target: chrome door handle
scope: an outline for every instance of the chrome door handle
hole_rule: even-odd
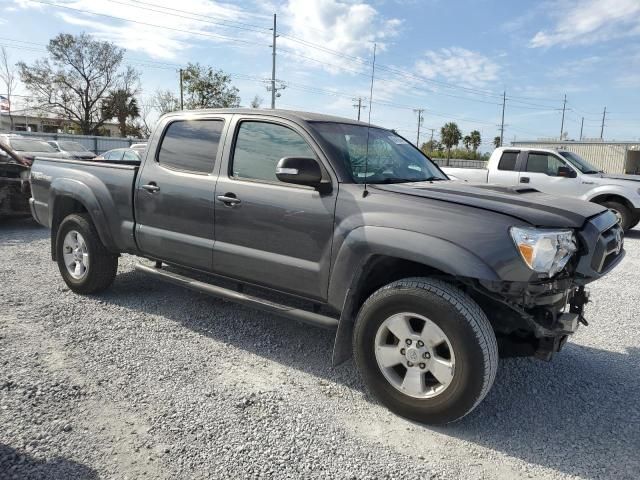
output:
[[[140,187],[151,193],[154,193],[160,190],[160,187],[156,185],[156,184],[152,182],[152,183],[144,185],[143,185]]]
[[[241,200],[230,194],[225,194],[227,195],[220,195],[216,197],[218,201],[219,201],[223,203],[228,206],[233,206],[238,204],[241,203]]]

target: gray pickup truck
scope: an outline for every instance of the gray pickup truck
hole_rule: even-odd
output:
[[[368,388],[381,402],[399,414],[425,423],[440,424],[458,420],[476,407],[487,394],[495,378],[499,355],[550,358],[585,319],[582,311],[589,298],[584,286],[610,272],[624,257],[623,234],[614,214],[603,206],[575,199],[551,197],[528,187],[471,186],[454,182],[416,148],[392,131],[341,118],[301,112],[238,109],[179,112],[161,117],[139,165],[38,158],[31,169],[32,213],[36,220],[51,229],[51,253],[68,287],[78,294],[92,294],[107,288],[115,279],[119,254],[126,253],[149,259],[136,268],[160,279],[311,324],[336,329],[333,361],[336,365],[352,356]]]

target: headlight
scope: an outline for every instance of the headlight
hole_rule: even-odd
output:
[[[544,273],[551,277],[561,271],[565,266],[577,249],[574,233],[570,230],[544,230],[532,228],[527,228],[511,227],[510,232],[516,246],[528,267],[537,272]]]

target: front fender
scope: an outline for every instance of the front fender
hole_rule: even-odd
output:
[[[603,195],[615,195],[626,199],[636,208],[640,208],[640,193],[637,191],[630,191],[630,188],[617,185],[610,185],[600,185],[595,187],[582,196],[581,199],[588,201],[593,201],[594,198]]]
[[[118,251],[109,228],[109,220],[106,213],[107,211],[116,212],[116,208],[106,187],[97,184],[93,186],[104,199],[102,204],[98,199],[96,192],[85,184],[77,180],[68,178],[56,178],[51,184],[49,191],[49,226],[54,227],[56,211],[56,203],[64,197],[72,198],[82,204],[88,212],[102,242],[109,250]],[[105,201],[108,205],[104,205]]]

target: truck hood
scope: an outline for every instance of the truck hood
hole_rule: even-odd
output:
[[[544,194],[532,188],[514,187],[505,187],[493,185],[437,181],[439,182],[426,182],[382,185],[378,184],[374,187],[389,192],[426,198],[468,206],[511,216],[538,227],[559,228],[581,228],[587,219],[606,211],[606,207],[573,198],[555,196]]]
[[[630,185],[625,182],[640,182],[640,175],[618,175],[604,174],[600,174],[599,176],[601,180],[600,183],[607,184],[626,185]],[[586,179],[592,175],[585,175]]]

